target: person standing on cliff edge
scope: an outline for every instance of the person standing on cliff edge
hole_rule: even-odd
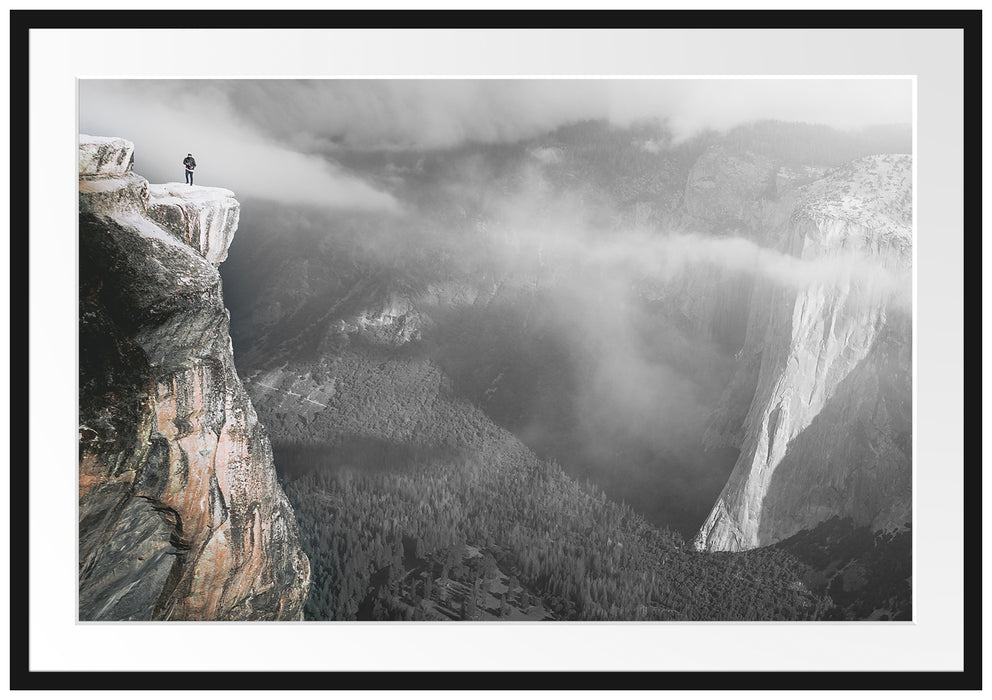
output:
[[[196,166],[196,162],[191,153],[188,153],[186,158],[182,161],[185,168],[186,182],[192,186],[193,182],[193,172]]]

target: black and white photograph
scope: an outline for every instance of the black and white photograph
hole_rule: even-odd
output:
[[[912,81],[908,79],[659,79],[85,80],[79,84],[80,337],[79,620],[691,621],[696,620],[912,620]]]

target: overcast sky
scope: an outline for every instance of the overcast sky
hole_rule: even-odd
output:
[[[621,126],[642,119],[666,119],[680,139],[705,128],[725,129],[759,119],[802,121],[844,128],[911,122],[911,83],[907,80],[691,80],[80,80],[80,133],[123,137],[136,143],[135,170],[152,181],[182,181],[181,161],[188,151],[198,159],[198,184],[225,186],[238,194],[331,207],[395,209],[393,199],[323,155],[337,148],[448,148],[468,141],[499,142],[531,137],[565,124],[587,119],[607,119]]]

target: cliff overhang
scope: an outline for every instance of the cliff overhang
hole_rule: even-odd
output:
[[[268,438],[235,371],[218,265],[225,258],[238,223],[240,206],[230,190],[183,185],[152,185],[132,171],[134,146],[124,139],[81,136],[79,148],[80,351],[79,420],[79,615],[81,620],[299,619],[309,587],[310,565],[300,546],[294,513],[276,477]]]

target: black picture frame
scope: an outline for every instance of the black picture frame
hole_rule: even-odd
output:
[[[30,555],[27,532],[30,455],[19,437],[29,435],[27,410],[11,410],[10,477],[10,683],[12,690],[77,689],[134,690],[162,687],[214,690],[351,689],[533,689],[552,687],[562,690],[631,689],[707,689],[844,690],[881,688],[899,690],[981,688],[982,629],[981,418],[979,381],[965,383],[965,463],[973,466],[965,470],[964,594],[969,606],[964,619],[965,653],[962,672],[644,672],[437,672],[168,672],[168,680],[149,681],[148,673],[132,671],[56,672],[30,671],[29,645]],[[12,267],[28,269],[28,230],[28,173],[32,166],[28,130],[30,32],[34,29],[130,27],[221,28],[232,26],[265,29],[308,27],[399,27],[413,29],[440,26],[531,28],[583,27],[758,28],[774,26],[801,28],[949,28],[963,31],[964,97],[964,229],[980,232],[982,217],[981,186],[982,11],[786,11],[746,10],[724,11],[472,11],[271,11],[267,10],[223,11],[45,11],[15,10],[10,12],[10,177],[11,181],[10,258]],[[28,381],[30,322],[24,277],[10,273],[11,396],[31,397]],[[981,329],[981,235],[970,235],[965,242],[963,291],[966,317],[964,344],[966,367],[980,367]]]

